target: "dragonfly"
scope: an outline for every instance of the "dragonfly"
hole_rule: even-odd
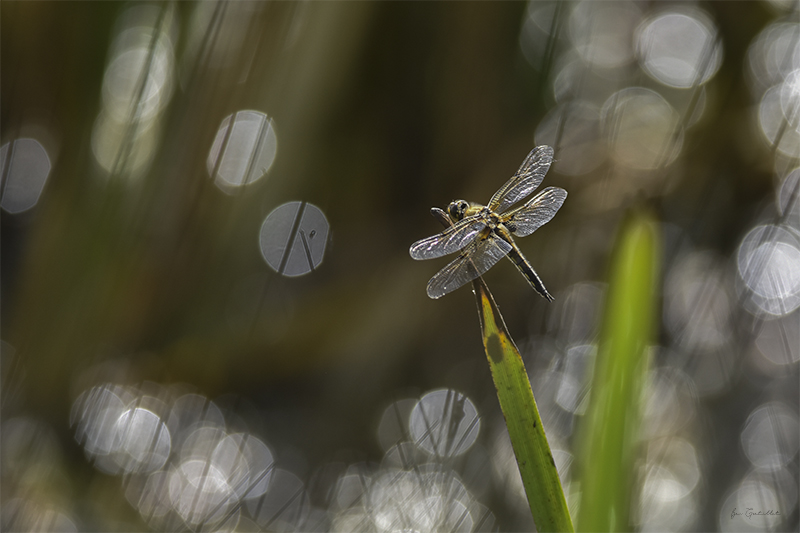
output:
[[[427,286],[427,293],[430,298],[437,299],[457,289],[486,272],[504,257],[509,258],[519,270],[536,292],[549,301],[554,299],[516,243],[513,238],[528,236],[553,218],[567,197],[567,192],[563,188],[547,187],[521,206],[510,209],[539,187],[552,162],[554,153],[551,147],[543,145],[533,149],[524,160],[519,169],[491,198],[487,206],[456,199],[447,206],[446,215],[452,225],[439,234],[420,240],[411,245],[409,252],[414,260],[423,260],[437,258],[460,251],[456,258],[431,278]],[[443,213],[440,208],[432,208],[432,214]]]

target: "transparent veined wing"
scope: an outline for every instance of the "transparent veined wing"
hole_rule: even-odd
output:
[[[551,147],[543,145],[535,148],[530,152],[514,176],[507,181],[492,197],[488,205],[489,209],[498,213],[502,213],[514,204],[531,194],[541,183],[551,164],[554,152]]]
[[[483,221],[477,219],[477,217],[469,217],[460,221],[443,232],[438,234],[418,241],[411,245],[409,252],[412,258],[418,260],[430,259],[439,257],[453,253],[463,248],[471,242],[486,225]]]
[[[497,237],[492,232],[485,238],[479,238],[475,240],[461,252],[458,257],[436,274],[429,282],[427,288],[427,293],[430,298],[435,299],[455,290],[484,273],[502,258],[508,254],[512,247],[509,243]]]
[[[567,193],[564,189],[549,186],[524,205],[506,214],[503,218],[506,226],[510,228],[513,235],[521,237],[529,235],[551,220],[564,203]]]

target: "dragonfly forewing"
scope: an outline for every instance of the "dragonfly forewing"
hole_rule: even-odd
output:
[[[470,217],[462,220],[453,226],[441,233],[418,241],[411,245],[409,252],[412,258],[418,260],[430,259],[439,257],[453,253],[467,246],[487,225],[476,217]]]
[[[427,293],[430,298],[436,299],[455,290],[484,273],[512,250],[512,246],[496,236],[493,232],[489,232],[485,238],[481,236],[476,239],[461,252],[458,257],[436,274],[429,282],[427,288]]]
[[[493,195],[487,207],[493,211],[501,213],[519,201],[531,194],[541,183],[551,164],[554,152],[551,147],[542,145],[535,148],[530,152],[515,175],[511,178]]]
[[[564,189],[549,186],[524,205],[506,214],[503,218],[506,225],[514,236],[521,237],[529,235],[551,220],[564,203],[567,193]]]

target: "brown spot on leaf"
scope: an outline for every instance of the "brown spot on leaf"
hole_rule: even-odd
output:
[[[490,334],[487,338],[486,342],[486,346],[487,354],[493,363],[497,364],[501,362],[503,358],[503,351],[501,343],[498,335],[494,334]]]

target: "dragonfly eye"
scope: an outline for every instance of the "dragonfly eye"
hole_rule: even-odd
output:
[[[455,202],[451,202],[448,207],[447,210],[448,215],[454,220],[458,220],[458,212],[457,203]]]
[[[457,200],[450,203],[447,210],[450,217],[456,221],[459,221],[464,218],[464,215],[469,206],[467,202],[463,200]]]

